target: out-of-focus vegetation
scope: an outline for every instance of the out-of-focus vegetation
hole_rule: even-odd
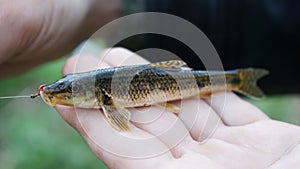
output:
[[[269,116],[272,119],[286,122],[298,125],[300,125],[300,95],[293,94],[295,95],[291,95],[279,96],[281,95],[273,96],[267,96],[267,98],[263,100],[258,100],[258,101],[246,99],[250,102],[256,106]]]
[[[105,168],[104,164],[97,159],[80,136],[70,127],[63,121],[55,110],[43,103],[41,99],[37,98],[33,100],[29,99],[12,99],[0,100],[0,169],[51,169],[55,168],[60,169],[82,169],[86,168],[93,169]],[[0,88],[0,96],[13,95],[21,95],[34,93],[39,85],[50,83],[61,77],[60,70],[65,59],[65,58],[44,65],[21,76],[1,81]],[[300,96],[284,96],[269,97],[263,101],[250,101],[256,105],[274,119],[300,124]]]
[[[96,158],[83,140],[70,126],[65,123],[54,109],[42,102],[41,98],[29,99],[12,99],[0,100],[0,169],[55,169],[85,169],[83,168],[93,169],[106,168],[103,163]],[[21,76],[2,81],[0,84],[0,96],[11,95],[24,95],[34,93],[39,85],[53,82],[61,77],[61,68],[65,58],[59,60],[42,66]]]

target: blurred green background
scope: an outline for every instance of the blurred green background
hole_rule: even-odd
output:
[[[44,103],[40,98],[32,99],[10,99],[0,100],[0,169],[71,169],[82,169],[86,168],[93,169],[105,168],[104,164],[96,158],[81,137],[68,125],[64,122],[56,111]],[[41,66],[23,75],[6,80],[1,82],[0,87],[0,96],[11,95],[25,95],[35,93],[39,85],[53,82],[61,77],[61,68],[66,58],[61,59]]]
[[[93,169],[105,168],[104,164],[96,158],[81,137],[70,127],[63,121],[55,110],[42,102],[40,98],[35,99],[4,99],[0,100],[0,169],[51,169],[55,168],[64,169],[70,168],[75,169],[82,169],[86,168]],[[63,58],[58,60],[41,66],[23,75],[2,81],[0,85],[0,96],[13,95],[27,95],[35,92],[39,85],[51,83],[61,77],[61,68],[66,58]],[[300,107],[300,97],[297,95],[290,95],[286,96],[268,96],[267,99],[258,101],[248,100],[257,106],[272,118],[300,125],[300,117],[299,113]]]

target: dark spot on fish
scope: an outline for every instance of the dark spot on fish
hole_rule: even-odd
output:
[[[205,87],[205,86],[201,81],[197,81],[197,86],[200,87]]]
[[[105,95],[104,96],[103,101],[104,105],[112,105],[113,103],[112,99],[109,97]]]
[[[236,77],[237,78],[232,78],[231,83],[231,84],[236,85],[240,84],[240,79]]]
[[[153,82],[149,84],[150,86],[150,90],[152,91],[157,89],[157,84],[156,86],[155,82]]]

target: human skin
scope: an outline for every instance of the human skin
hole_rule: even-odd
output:
[[[82,41],[88,37],[101,26],[114,19],[118,16],[121,8],[119,0],[42,0],[0,0],[0,79],[23,73],[33,68],[38,65],[62,56],[68,53]]]
[[[194,98],[183,100],[180,104],[189,105],[179,116],[174,115],[161,107],[156,107],[152,110],[154,114],[156,110],[163,113],[160,118],[148,124],[144,124],[131,122],[131,136],[138,137],[149,135],[154,137],[165,131],[171,121],[179,121],[179,125],[187,127],[188,135],[183,138],[180,142],[166,152],[152,157],[139,159],[135,158],[128,158],[116,155],[112,152],[105,150],[90,137],[92,135],[111,135],[111,129],[105,127],[100,133],[94,130],[96,125],[102,125],[106,124],[104,115],[97,110],[93,109],[74,109],[73,107],[59,106],[55,107],[65,121],[81,134],[95,155],[107,165],[107,167],[115,169],[120,168],[159,168],[166,169],[196,168],[194,169],[205,168],[251,169],[268,168],[272,169],[279,168],[297,168],[300,164],[299,160],[300,154],[300,127],[286,123],[269,119],[266,115],[254,106],[243,100],[233,93],[227,92],[225,93],[218,93],[210,97],[203,99]],[[148,62],[139,56],[127,50],[120,48],[106,50],[101,56],[79,56],[73,57],[67,60],[63,68],[63,74],[92,70],[98,68],[104,68],[132,64],[144,64]],[[192,124],[186,117],[194,105],[200,105],[198,115],[193,126]],[[157,137],[161,144],[170,147],[168,137]],[[85,117],[83,122],[76,112],[79,112],[81,117]],[[132,111],[133,116],[138,112]],[[187,126],[191,126],[189,130]],[[99,118],[99,113],[102,118]],[[226,98],[224,101],[224,94]]]

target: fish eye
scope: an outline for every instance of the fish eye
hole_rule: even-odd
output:
[[[74,93],[75,93],[79,92],[80,88],[80,84],[78,82],[74,82],[70,84],[70,91]]]

